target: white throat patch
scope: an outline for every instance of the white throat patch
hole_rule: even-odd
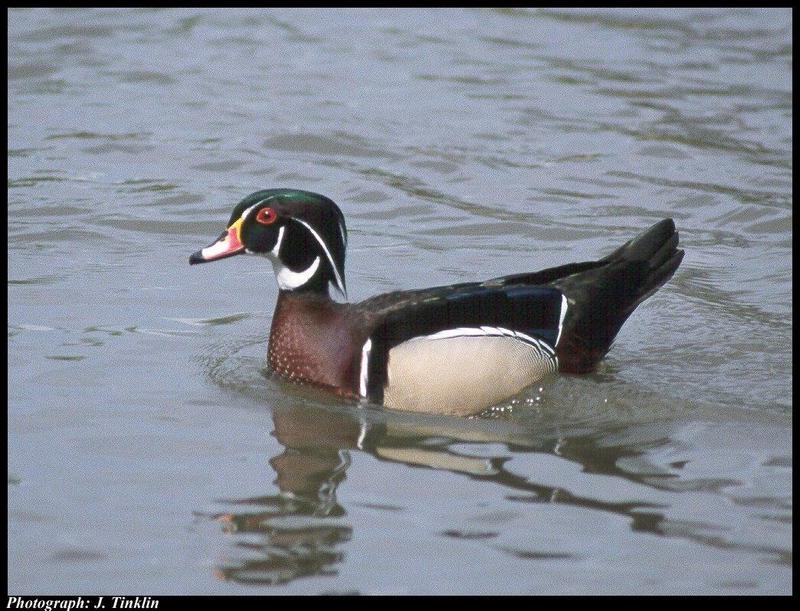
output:
[[[286,228],[285,226],[280,226],[278,236],[274,248],[265,255],[271,260],[278,285],[281,290],[294,290],[306,284],[315,274],[320,264],[320,258],[316,257],[309,267],[299,272],[294,272],[282,262],[279,255]]]
[[[256,253],[246,249],[247,254],[257,254],[265,256],[271,260],[279,288],[285,290],[293,290],[301,287],[313,278],[322,262],[319,256],[303,271],[295,272],[288,268],[280,259],[280,251],[287,227],[283,224],[279,229],[275,245],[269,253]],[[334,273],[334,280],[329,282],[329,286],[339,292],[342,296],[346,297],[343,283],[330,252],[319,234],[307,223],[298,219],[291,218],[308,230],[321,246],[326,257]],[[243,213],[243,217],[247,216],[255,206],[251,206]]]
[[[271,257],[279,289],[290,290],[296,289],[306,284],[315,274],[320,264],[320,258],[316,257],[310,266],[301,272],[294,272],[283,264],[279,259]]]

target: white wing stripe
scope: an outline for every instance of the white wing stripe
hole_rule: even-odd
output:
[[[568,308],[568,304],[566,296],[562,294],[561,309],[559,318],[558,329],[558,333],[556,339],[555,344],[557,347],[562,333],[563,324]]]
[[[367,339],[362,348],[360,370],[360,385],[359,389],[361,397],[366,398],[367,396],[368,369],[370,352],[372,346],[371,339]]]
[[[500,327],[481,326],[480,328],[462,327],[451,329],[447,329],[424,337],[431,340],[470,336],[506,336],[518,339],[530,344],[539,351],[544,356],[551,358],[555,355],[553,348],[543,341],[532,337],[521,332],[515,331]]]

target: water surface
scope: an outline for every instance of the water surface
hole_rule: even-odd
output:
[[[110,10],[36,9],[9,11],[8,122],[9,589],[11,593],[185,594],[360,593],[657,593],[786,594],[792,590],[792,294],[792,13],[788,10]],[[353,301],[384,291],[488,278],[602,256],[660,218],[674,217],[687,255],[673,279],[630,318],[598,373],[588,376],[555,376],[478,418],[457,419],[364,408],[283,383],[264,372],[266,339],[277,292],[269,265],[246,256],[189,269],[187,256],[219,234],[234,204],[252,191],[273,187],[299,187],[328,195],[343,208],[350,232],[347,283]]]

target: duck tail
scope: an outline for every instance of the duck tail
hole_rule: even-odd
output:
[[[563,322],[561,338],[556,349],[560,370],[569,372],[580,373],[592,371],[607,352],[622,325],[636,308],[671,278],[683,259],[684,251],[677,248],[679,237],[672,219],[664,219],[597,262],[597,267],[561,278],[552,282],[567,298],[568,308]]]

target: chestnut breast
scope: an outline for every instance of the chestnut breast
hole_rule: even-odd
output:
[[[357,331],[355,322],[347,304],[336,303],[328,298],[309,294],[297,294],[281,291],[273,318],[268,351],[268,364],[275,372],[291,381],[325,386],[342,396],[358,397],[358,362],[361,346],[366,339],[366,333]]]

